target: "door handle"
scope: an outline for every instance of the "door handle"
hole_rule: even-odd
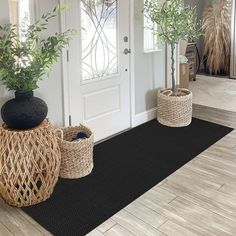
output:
[[[123,52],[125,55],[130,54],[131,53],[131,49],[125,48]]]

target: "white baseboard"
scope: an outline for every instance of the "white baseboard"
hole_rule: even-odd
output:
[[[132,128],[133,128],[147,122],[151,120],[156,119],[157,115],[157,108],[152,108],[154,109],[151,109],[147,111],[137,114],[135,116],[132,120]]]

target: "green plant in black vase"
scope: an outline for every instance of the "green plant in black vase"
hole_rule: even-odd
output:
[[[197,20],[195,7],[191,7],[182,0],[169,0],[161,1],[155,0],[146,0],[144,6],[144,13],[151,21],[157,25],[157,29],[154,29],[154,33],[162,43],[165,43],[170,46],[171,52],[171,74],[172,88],[164,89],[158,92],[157,99],[157,119],[161,124],[172,127],[181,127],[189,125],[192,119],[192,92],[187,89],[179,88],[176,84],[175,52],[177,46],[180,40],[188,41],[190,39],[198,38],[201,34],[198,28],[198,24]]]
[[[38,82],[46,77],[50,72],[53,66],[58,60],[60,58],[62,49],[66,46],[76,33],[75,29],[70,29],[64,32],[54,34],[45,38],[41,36],[43,31],[47,29],[50,20],[56,17],[58,12],[66,9],[66,7],[58,5],[52,11],[42,15],[40,19],[26,27],[25,28],[27,20],[23,21],[21,26],[17,25],[8,24],[0,27],[0,83],[9,90],[15,91],[15,99],[13,99],[4,104],[1,110],[2,119],[9,128],[22,129],[26,129],[34,127],[41,123],[46,118],[48,110],[46,103],[42,100],[33,96],[33,91],[38,88]]]

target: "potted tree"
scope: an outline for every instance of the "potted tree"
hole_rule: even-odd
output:
[[[186,6],[183,0],[167,0],[161,4],[155,1],[146,0],[144,10],[145,15],[153,22],[157,25],[156,29],[153,29],[160,41],[170,46],[171,50],[171,66],[172,84],[172,88],[165,89],[158,92],[158,97],[157,116],[158,120],[161,124],[173,127],[180,127],[190,125],[192,118],[192,92],[186,89],[177,88],[176,83],[176,74],[174,54],[176,47],[180,40],[184,40],[187,41],[200,36],[200,31],[199,33],[195,7]]]
[[[68,30],[65,32],[55,34],[46,38],[41,38],[42,31],[46,30],[50,20],[56,16],[58,11],[65,10],[65,6],[58,5],[53,11],[42,15],[40,19],[33,24],[27,26],[27,19],[22,22],[22,26],[7,24],[9,25],[0,26],[0,81],[7,89],[15,91],[15,98],[5,103],[1,110],[1,115],[3,120],[9,128],[20,129],[26,129],[34,127],[41,123],[46,118],[48,110],[46,103],[39,98],[33,96],[33,91],[38,88],[38,82],[44,78],[50,71],[54,63],[59,59],[62,50],[69,42],[72,37],[75,33],[75,30]]]

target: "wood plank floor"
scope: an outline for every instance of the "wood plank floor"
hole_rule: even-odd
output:
[[[90,236],[131,236],[133,235],[148,236],[223,236],[236,235],[236,130],[232,132],[212,146],[136,200],[87,235]],[[21,210],[8,206],[0,199],[0,235],[6,236],[10,235],[20,236],[31,235],[51,235]],[[194,116],[206,120],[236,128],[236,114],[200,106],[194,106]]]
[[[193,107],[193,116],[200,119],[205,120],[211,121],[211,122],[219,124],[228,126],[229,127],[236,128],[236,112],[229,111],[213,108],[208,107],[206,106],[194,104]]]

